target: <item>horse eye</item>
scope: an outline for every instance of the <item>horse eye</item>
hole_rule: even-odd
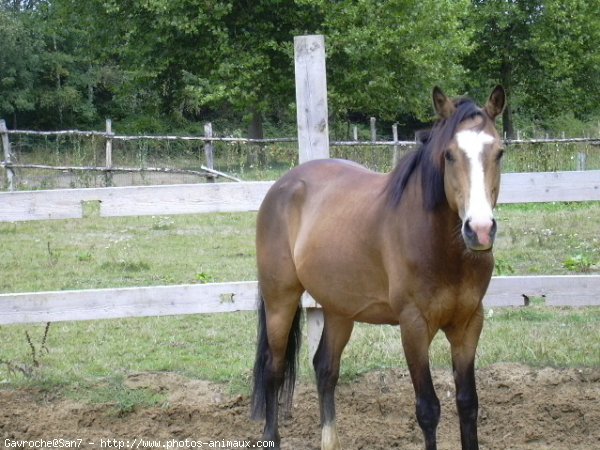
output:
[[[454,162],[455,160],[455,159],[450,150],[446,150],[444,153],[444,158],[449,162]]]

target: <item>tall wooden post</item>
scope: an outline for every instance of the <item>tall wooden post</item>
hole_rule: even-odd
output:
[[[299,155],[300,164],[313,159],[329,158],[328,106],[327,101],[327,91],[324,36],[320,35],[310,35],[294,37],[295,59],[295,77]]]
[[[377,138],[376,123],[376,119],[375,117],[371,117],[370,120],[370,126],[371,140],[372,142],[376,142]]]
[[[204,146],[204,149],[207,169],[214,170],[214,148],[213,141],[207,140]],[[204,125],[204,131],[205,137],[212,138],[213,134],[212,123],[209,122]],[[206,178],[208,182],[215,182],[215,176],[212,174],[208,174]]]
[[[399,159],[400,159],[400,148],[397,144],[398,140],[398,123],[393,123],[392,128],[393,140],[395,144],[393,148],[393,162],[392,167],[395,168]]]
[[[9,138],[8,131],[5,120],[1,119],[0,122],[0,132],[1,136],[4,155],[4,159],[5,163],[10,164],[12,160],[12,157]],[[8,187],[10,191],[14,191],[14,170],[10,167],[6,167],[6,171],[8,183]]]
[[[328,108],[324,36],[320,35],[310,35],[294,37],[296,98],[299,154],[299,163],[315,159],[329,158]],[[302,302],[308,306],[306,311],[307,315],[308,338],[309,352],[311,359],[316,351],[321,337],[324,322],[322,310],[314,307],[316,305],[309,295],[305,294]]]
[[[106,186],[109,187],[113,185],[112,174],[111,169],[113,165],[112,158],[112,148],[113,150],[112,141],[112,120],[107,118],[105,123],[106,127],[106,134],[105,157],[105,166],[107,170],[106,172],[105,181]]]

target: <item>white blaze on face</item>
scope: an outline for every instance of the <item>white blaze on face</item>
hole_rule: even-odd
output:
[[[494,142],[494,137],[482,131],[465,130],[457,133],[456,136],[458,146],[466,155],[469,161],[470,169],[470,189],[466,206],[465,215],[463,222],[469,220],[471,228],[476,232],[479,242],[484,245],[488,245],[490,242],[489,230],[491,229],[493,216],[492,207],[487,197],[484,179],[484,170],[482,156],[485,145]]]

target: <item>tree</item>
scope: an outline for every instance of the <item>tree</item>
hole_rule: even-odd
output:
[[[581,0],[545,0],[541,16],[532,30],[530,44],[539,68],[538,77],[525,79],[526,85],[523,106],[535,112],[532,118],[541,122],[564,115],[572,115],[577,118],[584,120],[600,113],[600,49],[600,10],[597,3]]]
[[[18,113],[24,111],[32,111],[35,107],[35,100],[34,89],[39,63],[39,56],[41,45],[39,38],[27,28],[16,12],[0,9],[0,33],[3,42],[0,54],[0,117],[6,117],[11,119],[11,126],[16,128]]]
[[[0,113],[4,116],[12,116],[13,127],[19,115],[21,123],[38,128],[50,128],[91,124],[98,121],[101,113],[110,110],[114,113],[114,105],[103,109],[107,102],[112,102],[112,95],[122,80],[111,50],[116,37],[114,22],[107,20],[103,6],[98,2],[80,2],[72,0],[34,1],[3,1],[0,7],[0,29],[5,40],[0,58],[0,90],[1,96]]]
[[[261,138],[263,134],[262,128],[263,116],[268,114],[274,117],[287,113],[290,105],[294,100],[294,87],[293,36],[313,31],[320,22],[315,10],[310,6],[301,5],[292,0],[271,0],[251,1],[235,1],[223,17],[222,28],[224,35],[220,47],[210,56],[210,73],[187,72],[186,85],[184,91],[188,109],[199,110],[203,107],[210,107],[218,109],[229,108],[244,115],[249,122],[250,137]]]
[[[503,116],[504,133],[509,137],[514,137],[513,110],[525,121],[544,123],[551,117],[570,111],[582,117],[600,109],[591,99],[599,97],[600,81],[597,69],[600,65],[598,49],[600,45],[600,24],[598,6],[582,0],[478,0],[473,2],[473,10],[468,19],[475,29],[473,52],[465,59],[465,64],[474,76],[468,86],[473,91],[487,89],[491,83],[501,82],[507,91],[508,105]]]
[[[412,0],[363,0],[355,2],[331,2],[322,0],[318,2],[325,16],[324,31],[327,37],[328,67],[328,84],[331,102],[330,112],[339,117],[346,117],[357,112],[367,115],[374,115],[384,119],[394,120],[401,116],[412,116],[425,120],[430,118],[431,111],[430,90],[436,84],[443,85],[448,92],[459,91],[464,70],[461,66],[461,58],[469,49],[470,30],[462,26],[462,22],[468,11],[469,1],[433,0],[420,1]]]

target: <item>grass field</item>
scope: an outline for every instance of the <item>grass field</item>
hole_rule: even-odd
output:
[[[254,213],[186,216],[115,218],[89,218],[77,220],[0,224],[1,271],[0,292],[11,292],[213,282],[255,279],[254,252]],[[144,371],[175,371],[188,376],[227,383],[233,392],[247,392],[253,360],[256,318],[253,313],[146,318],[51,324],[45,336],[45,324],[0,326],[0,386],[37,386],[93,402],[116,401],[119,408],[125,411],[137,405],[161,403],[161,398],[154,393],[127,390],[122,383],[128,373]],[[505,275],[538,274],[598,273],[600,269],[600,203],[582,203],[500,206],[498,210],[499,232],[496,249],[496,273]],[[514,361],[540,366],[600,366],[600,308],[547,308],[538,300],[531,307],[489,311],[478,354],[478,365],[483,366],[502,361]],[[371,369],[404,366],[398,330],[392,327],[357,325],[344,357],[342,380],[348,380]],[[435,367],[450,367],[448,347],[441,335],[434,342],[431,353],[432,362]],[[305,352],[300,376],[307,380],[312,374]]]

